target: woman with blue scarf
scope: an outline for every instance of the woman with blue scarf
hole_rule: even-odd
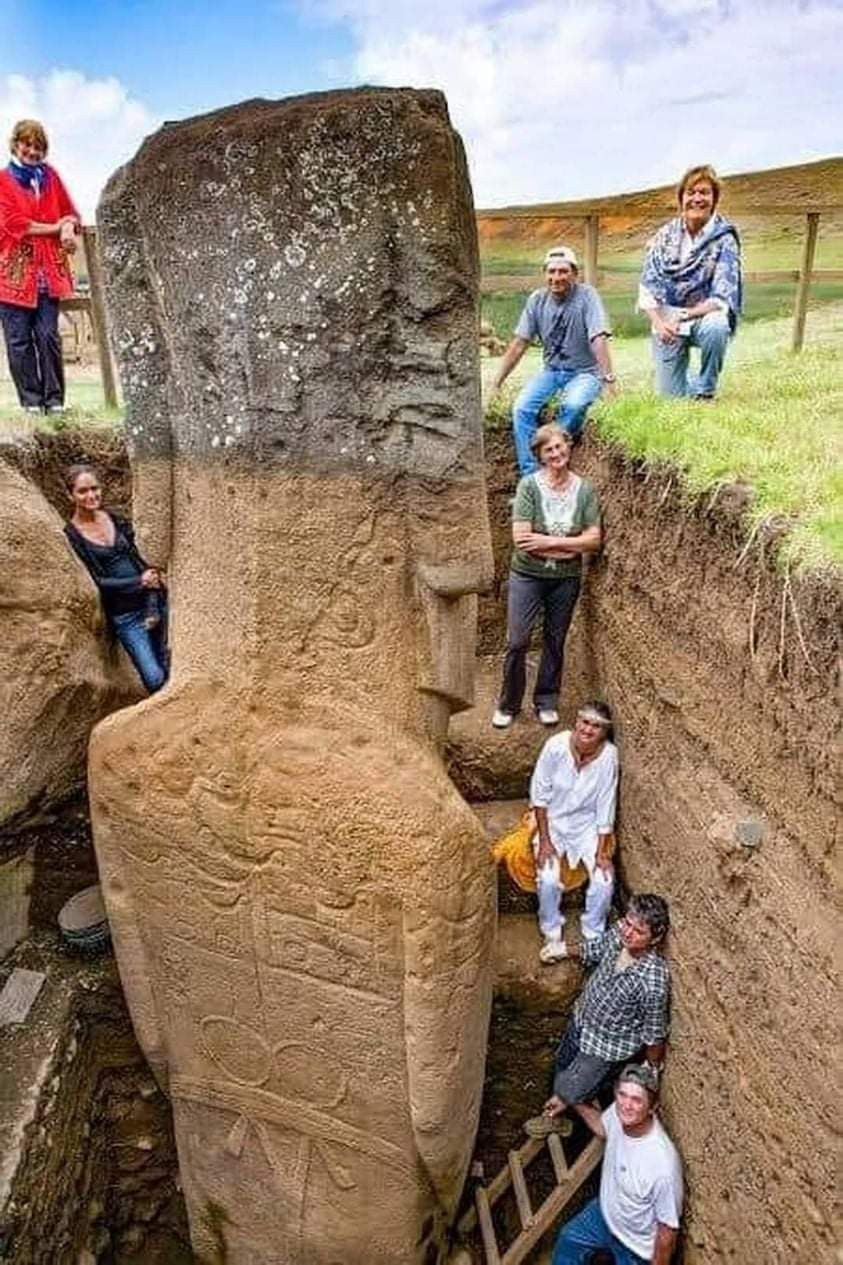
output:
[[[658,393],[664,396],[688,396],[700,400],[714,399],[729,340],[736,327],[742,306],[742,287],[740,241],[736,228],[716,211],[720,193],[720,182],[710,165],[688,169],[677,190],[680,214],[659,229],[649,243],[639,287],[638,308],[651,319],[652,345]],[[699,348],[700,364],[698,374],[688,374],[691,347]]]
[[[48,146],[45,130],[36,120],[22,120],[15,125],[10,142],[12,157],[7,169],[0,171],[0,311],[10,372],[22,407],[28,412],[62,413],[64,405],[64,373],[58,324],[59,302],[73,293],[73,277],[69,260],[75,248],[81,220],[57,172],[44,161]]]

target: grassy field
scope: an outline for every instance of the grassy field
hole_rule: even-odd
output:
[[[843,565],[843,301],[818,306],[809,313],[807,347],[799,357],[789,353],[790,319],[770,319],[742,325],[729,354],[720,396],[713,405],[661,400],[652,395],[648,339],[624,336],[614,340],[614,360],[623,387],[616,400],[598,404],[592,412],[592,426],[602,438],[621,445],[632,456],[677,467],[690,496],[708,492],[727,482],[739,481],[753,485],[755,496],[749,531],[760,518],[786,517],[793,525],[782,553],[783,564],[811,569]],[[511,405],[520,383],[539,366],[540,354],[531,349],[488,410],[489,425],[508,425]],[[487,400],[497,361],[483,361],[484,393]]]
[[[649,322],[634,310],[637,293],[637,269],[635,277],[621,277],[626,284],[601,284],[600,292],[616,335],[627,337],[644,336],[649,328]],[[786,317],[792,313],[796,286],[792,283],[767,283],[746,286],[746,297],[743,323]],[[529,290],[498,292],[482,295],[481,306],[483,319],[489,322],[501,338],[510,339]],[[811,289],[811,302],[814,306],[843,301],[843,282],[814,283]],[[535,289],[542,283],[537,277]]]
[[[747,271],[800,268],[804,226],[800,219],[795,225],[786,223],[742,225],[742,257]],[[484,278],[535,273],[540,276],[543,253],[547,247],[543,241],[536,243],[517,240],[481,243],[481,265]],[[640,270],[646,234],[642,233],[634,245],[628,245],[629,233],[618,239],[612,235],[602,238],[599,255],[600,270],[611,274],[629,274],[636,279]],[[816,269],[843,269],[843,238],[837,217],[826,223],[821,219],[814,263]],[[582,252],[583,246],[581,226],[572,226],[570,245]]]
[[[478,217],[482,276],[484,285],[483,314],[501,337],[509,338],[528,291],[541,284],[541,260],[549,244],[562,240],[583,255],[583,221],[564,217],[583,208],[581,203],[556,203],[556,214],[538,214],[527,219]],[[646,333],[647,325],[634,310],[643,251],[651,231],[675,211],[671,189],[643,191],[596,200],[588,206],[600,206],[599,287],[617,334],[629,337]],[[843,270],[843,158],[725,178],[722,207],[730,215],[730,200],[737,206],[765,207],[805,201],[839,205],[841,210],[821,216],[814,266],[818,270]],[[765,216],[738,212],[733,216],[741,234],[744,266],[747,273],[799,269],[805,232],[804,214]],[[795,281],[748,281],[744,321],[755,321],[784,316],[793,309]],[[843,280],[824,280],[812,286],[812,303],[843,302]]]
[[[488,290],[482,297],[482,315],[502,338],[510,337],[528,292],[542,284],[540,262],[544,247],[527,247],[521,242],[499,243],[481,252],[481,265],[485,288],[500,283],[501,288]],[[616,334],[629,337],[646,333],[649,325],[635,310],[642,251],[637,247],[633,250],[601,250],[599,289]],[[768,227],[760,237],[746,237],[743,254],[746,271],[797,270],[801,259],[801,233],[791,233],[785,225],[774,230]],[[796,290],[795,281],[749,281],[745,289],[744,323],[792,314]],[[843,270],[843,234],[832,233],[830,225],[828,236],[820,239],[815,260],[815,268]],[[814,305],[843,301],[843,281],[815,281],[811,288],[811,301]],[[513,291],[511,287],[513,278],[523,280],[524,286]]]

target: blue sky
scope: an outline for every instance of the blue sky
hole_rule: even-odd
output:
[[[166,117],[181,117],[252,96],[276,96],[305,92],[324,85],[332,62],[353,55],[351,29],[337,21],[321,20],[313,6],[309,17],[304,6],[274,0],[185,0],[169,3],[158,0],[88,0],[78,8],[52,0],[29,3],[0,0],[4,32],[11,32],[11,39],[0,55],[0,74],[19,73],[40,78],[56,67],[78,69],[92,79],[115,76],[154,113]],[[46,31],[56,32],[56,38],[43,38]]]
[[[803,161],[839,153],[843,107],[839,51],[843,44],[843,0],[489,0],[208,0],[166,4],[159,0],[95,0],[76,7],[50,0],[0,0],[0,130],[24,114],[42,118],[51,136],[52,153],[88,219],[107,175],[160,123],[254,96],[274,97],[365,82],[440,87],[446,92],[455,124],[464,136],[478,205],[598,195],[670,182],[692,161],[712,161],[723,173]]]

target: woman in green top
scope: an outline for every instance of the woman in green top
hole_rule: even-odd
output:
[[[534,702],[539,721],[549,727],[559,723],[558,703],[565,640],[580,590],[583,554],[596,552],[601,548],[602,538],[599,503],[592,483],[570,471],[571,438],[560,426],[548,423],[537,430],[530,445],[540,469],[520,479],[513,505],[513,551],[509,581],[507,643],[501,692],[492,723],[496,728],[507,728],[520,710],[526,685],[525,666],[532,628],[541,613],[544,619],[542,654],[534,692]]]

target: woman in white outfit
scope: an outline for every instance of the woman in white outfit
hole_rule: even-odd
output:
[[[613,894],[614,878],[612,859],[618,775],[618,753],[610,739],[612,720],[610,709],[602,702],[589,702],[580,707],[573,730],[556,734],[544,744],[532,776],[529,795],[537,823],[536,876],[539,905],[539,928],[545,940],[539,958],[547,964],[562,960],[567,953],[563,936],[564,918],[559,905],[563,890],[560,877],[560,860],[564,855],[571,868],[582,862],[588,873],[585,907],[581,925],[584,938],[593,939],[603,934]]]

